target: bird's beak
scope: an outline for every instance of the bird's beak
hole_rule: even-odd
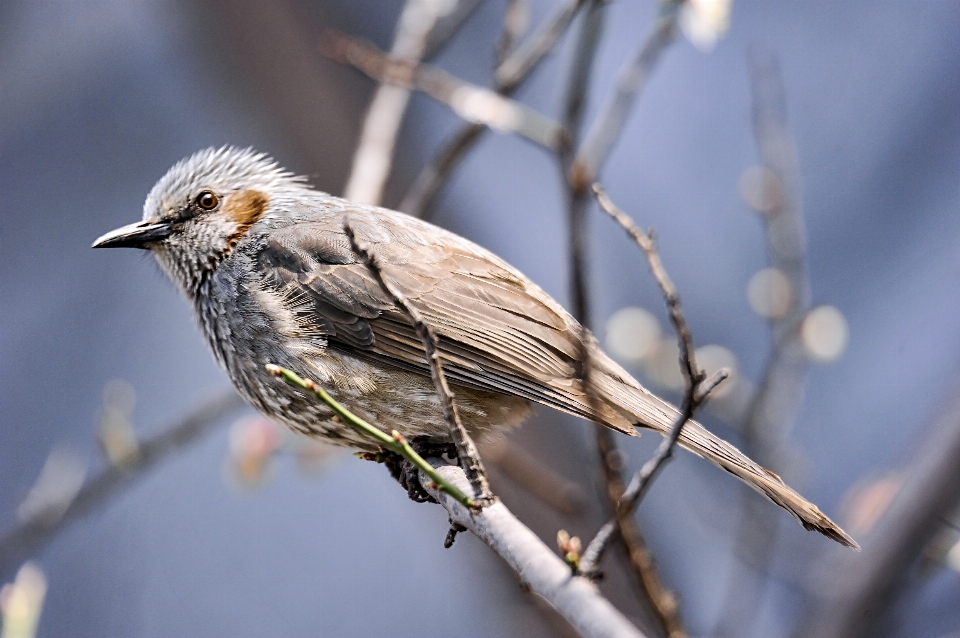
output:
[[[172,232],[171,223],[159,221],[143,221],[127,225],[107,233],[98,238],[93,244],[92,248],[119,247],[131,247],[145,249],[149,248],[147,244],[160,241],[169,236]]]

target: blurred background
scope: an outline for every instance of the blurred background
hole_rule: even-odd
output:
[[[5,636],[33,636],[27,609],[41,610],[37,636],[566,636],[562,622],[529,597],[496,555],[466,533],[445,551],[446,515],[439,507],[411,503],[384,468],[288,435],[244,409],[226,410],[208,432],[136,476],[137,447],[230,386],[208,352],[186,304],[145,253],[88,249],[99,234],[138,219],[149,187],[177,160],[209,145],[255,146],[330,193],[342,194],[374,81],[321,56],[320,35],[333,28],[390,49],[403,2],[368,0],[157,0],[0,1],[0,562]],[[637,518],[689,635],[785,636],[808,632],[848,590],[830,588],[865,565],[880,565],[868,582],[883,582],[860,624],[879,636],[960,636],[960,521],[951,498],[927,508],[884,563],[869,541],[913,514],[897,493],[916,483],[937,486],[924,465],[960,426],[954,403],[960,374],[960,2],[945,0],[776,3],[734,0],[727,34],[711,49],[682,35],[665,51],[601,174],[608,193],[643,226],[656,226],[663,258],[679,290],[705,366],[731,365],[735,378],[700,419],[717,434],[747,448],[864,543],[864,553],[836,552],[830,541],[800,529],[784,512],[741,490],[735,479],[687,453],[678,454],[642,503]],[[569,302],[566,200],[556,157],[517,136],[492,132],[465,158],[429,208],[432,220],[500,254],[565,304]],[[800,176],[799,241],[809,294],[788,392],[770,436],[743,428],[752,397],[769,367],[778,322],[791,303],[771,225],[752,116],[750,58],[777,59]],[[588,539],[607,516],[592,427],[545,409],[504,443],[487,449],[496,493],[551,546],[559,528]],[[594,207],[590,212],[589,274],[594,330],[614,356],[645,383],[676,401],[680,387],[662,302],[637,248]],[[659,12],[652,0],[617,0],[604,7],[602,37],[585,98],[588,126]],[[416,93],[403,122],[382,204],[396,208],[421,168],[462,121],[443,105]],[[432,62],[466,81],[488,86],[507,1],[482,1]],[[34,552],[9,552],[10,531],[54,503],[66,507],[85,481],[110,471],[133,478]],[[515,96],[542,113],[559,118],[577,24]],[[663,634],[617,552],[605,561],[604,592],[651,636]],[[651,435],[621,443],[624,467],[637,469],[659,442]],[[557,3],[530,0],[529,24],[539,25]]]

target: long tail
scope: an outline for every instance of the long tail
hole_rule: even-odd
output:
[[[779,476],[754,462],[732,445],[712,434],[695,421],[689,421],[684,427],[678,442],[683,447],[734,475],[774,503],[785,509],[807,529],[816,531],[844,545],[859,550],[859,546],[850,536],[812,504],[784,483]],[[663,435],[668,434],[680,412],[676,408],[646,390],[625,373],[613,375],[608,372],[597,379],[597,385],[605,399],[624,416],[631,415],[629,419],[635,426],[654,430]],[[617,429],[617,425],[609,424]]]

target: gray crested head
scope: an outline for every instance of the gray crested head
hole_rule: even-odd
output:
[[[202,150],[176,164],[154,185],[145,202],[142,221],[118,229],[104,235],[94,242],[93,247],[133,247],[147,249],[154,253],[161,267],[188,294],[194,293],[200,283],[236,246],[254,224],[266,215],[289,209],[281,203],[307,188],[304,179],[284,170],[268,156],[253,150],[225,146]]]

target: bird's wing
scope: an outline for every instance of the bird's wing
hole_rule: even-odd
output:
[[[579,349],[576,323],[558,304],[525,277],[491,253],[458,236],[408,216],[381,209],[345,207],[342,215],[331,213],[272,231],[257,260],[265,284],[287,294],[293,289],[301,301],[298,311],[304,318],[302,299],[310,301],[316,331],[327,336],[329,346],[377,363],[430,375],[423,347],[408,316],[389,297],[368,267],[353,252],[344,226],[348,219],[359,241],[377,255],[385,277],[395,284],[418,310],[438,336],[438,346],[448,378],[453,383],[477,389],[518,396],[574,414],[601,421],[630,434],[635,433],[628,420],[604,402],[592,407],[575,373]]]
[[[605,355],[588,335],[599,402],[595,406],[587,397],[575,370],[581,349],[578,324],[548,295],[499,258],[462,238],[410,217],[381,209],[346,207],[343,215],[327,214],[320,220],[298,223],[273,232],[260,254],[258,264],[266,284],[313,304],[305,319],[313,322],[314,333],[327,335],[328,345],[374,362],[430,375],[423,347],[408,317],[381,287],[374,274],[353,252],[343,224],[348,220],[359,241],[377,255],[384,276],[398,287],[437,333],[445,372],[452,383],[524,398],[600,422],[628,434],[636,434],[631,422],[667,434],[678,414],[677,409],[648,392]],[[695,422],[688,421],[681,434],[679,444],[732,473],[797,518],[807,529],[815,529],[847,546],[858,547],[848,535],[779,478]]]

